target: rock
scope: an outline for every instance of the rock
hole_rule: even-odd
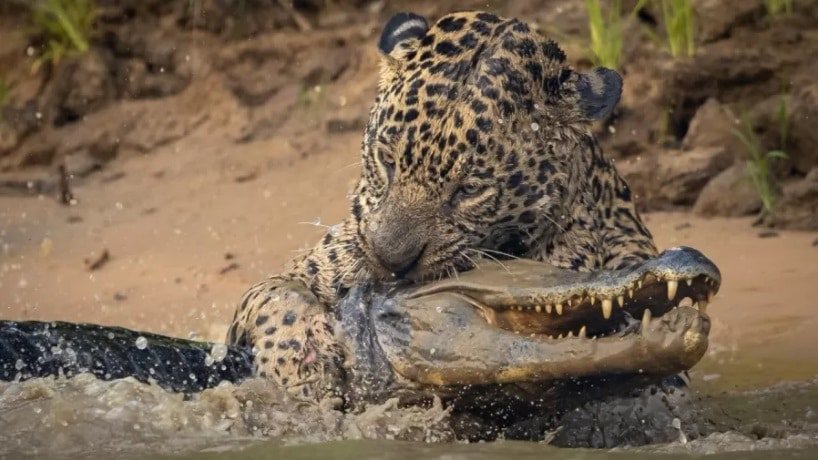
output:
[[[46,94],[47,120],[58,126],[73,122],[101,108],[114,98],[115,90],[110,69],[111,65],[109,57],[102,51],[93,49],[81,56],[61,62],[57,67],[51,82],[51,86]]]
[[[792,99],[793,103],[790,109],[790,126],[787,150],[793,165],[799,172],[806,173],[818,166],[818,125],[818,83],[795,89]]]
[[[812,169],[804,179],[784,184],[782,195],[769,219],[769,223],[777,227],[802,230],[818,230],[818,167]]]
[[[658,195],[675,205],[692,205],[696,200],[703,187],[708,183],[710,179],[733,164],[733,156],[722,147],[704,147],[686,151],[669,151],[659,157],[657,174],[658,182]]]
[[[722,147],[705,147],[688,150],[669,150],[655,156],[639,157],[629,161],[618,162],[617,166],[633,190],[643,209],[665,209],[677,206],[689,206],[695,203],[702,189],[712,178],[732,165],[734,160],[731,154]]]
[[[764,12],[764,3],[760,0],[693,0],[693,5],[696,15],[698,33],[697,38],[704,43],[711,42],[729,36],[734,27],[752,22],[756,18],[763,16]]]
[[[11,125],[6,122],[4,118],[0,117],[0,157],[12,150],[18,145],[19,141],[18,135]]]
[[[610,119],[594,132],[604,147],[606,154],[613,158],[619,159],[636,156],[650,150],[659,139],[663,117],[662,108],[658,102],[660,95],[660,83],[658,77],[651,71],[636,71],[627,73],[626,78],[628,83],[624,86],[621,101]]]
[[[144,60],[132,59],[120,63],[117,67],[117,77],[123,94],[129,98],[135,99],[144,98],[158,98],[176,94],[186,87],[190,80],[169,71],[149,71],[149,65]]]
[[[738,40],[723,40],[698,50],[693,58],[674,61],[665,67],[660,79],[664,82],[660,104],[670,109],[670,125],[675,132],[683,134],[686,127],[698,108],[710,98],[717,95],[720,102],[726,104],[737,103],[746,107],[748,102],[780,92],[781,83],[775,78],[786,59],[773,49],[761,47],[745,47],[737,45]]]
[[[697,214],[709,217],[716,216],[726,216],[731,217],[749,215],[757,212],[761,209],[762,203],[757,193],[747,175],[745,162],[738,162],[709,181],[702,190],[692,210]]]
[[[682,148],[687,150],[699,147],[723,147],[735,158],[742,158],[746,157],[745,147],[735,135],[734,130],[739,127],[739,121],[729,108],[722,105],[714,98],[709,98],[696,112],[690,123],[688,130],[682,142]]]

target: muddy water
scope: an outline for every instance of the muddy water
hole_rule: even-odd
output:
[[[0,454],[15,458],[85,458],[89,455],[111,458],[173,458],[196,459],[257,458],[439,458],[542,458],[597,458],[605,456],[628,458],[670,458],[719,453],[715,458],[746,458],[748,451],[760,451],[756,458],[814,458],[818,453],[818,420],[812,408],[818,408],[818,381],[784,383],[760,390],[702,393],[699,406],[718,431],[702,439],[641,448],[598,451],[559,449],[539,443],[507,442],[468,445],[452,442],[446,426],[446,411],[439,407],[400,409],[390,402],[350,416],[293,400],[261,380],[250,380],[237,386],[226,384],[188,399],[129,379],[104,383],[86,374],[70,380],[42,380],[0,385],[0,425]]]

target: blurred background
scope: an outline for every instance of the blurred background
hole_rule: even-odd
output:
[[[396,11],[412,10],[432,20],[453,10],[482,9],[525,20],[562,45],[574,67],[605,65],[624,75],[625,91],[616,113],[595,128],[605,150],[629,182],[660,247],[689,243],[718,262],[724,275],[723,290],[711,308],[714,324],[711,353],[695,374],[707,382],[725,378],[719,369],[727,362],[741,367],[738,384],[818,375],[812,291],[818,272],[818,4],[811,0],[523,0],[519,1],[215,0],[0,0],[0,317],[7,319],[57,319],[119,325],[185,337],[222,340],[236,301],[247,286],[274,272],[347,214],[348,193],[359,171],[358,149],[377,80],[378,54],[375,44],[382,25]]]

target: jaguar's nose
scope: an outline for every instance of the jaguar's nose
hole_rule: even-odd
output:
[[[390,238],[387,239],[375,237],[373,241],[372,248],[375,256],[380,264],[397,278],[403,278],[410,273],[416,268],[425,248],[425,245],[416,244],[412,241],[403,240],[395,241]]]

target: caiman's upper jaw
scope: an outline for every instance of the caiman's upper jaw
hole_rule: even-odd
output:
[[[694,307],[703,315],[706,311],[706,307],[719,288],[721,280],[718,268],[698,251],[691,248],[681,247],[666,250],[656,258],[625,270],[585,273],[562,270],[544,270],[541,264],[535,270],[523,261],[490,266],[464,274],[457,278],[416,289],[412,295],[421,296],[441,292],[457,293],[479,310],[489,324],[519,333],[534,334],[554,339],[576,336],[592,338],[632,332],[638,328],[640,320],[644,322],[661,316],[677,307]]]

